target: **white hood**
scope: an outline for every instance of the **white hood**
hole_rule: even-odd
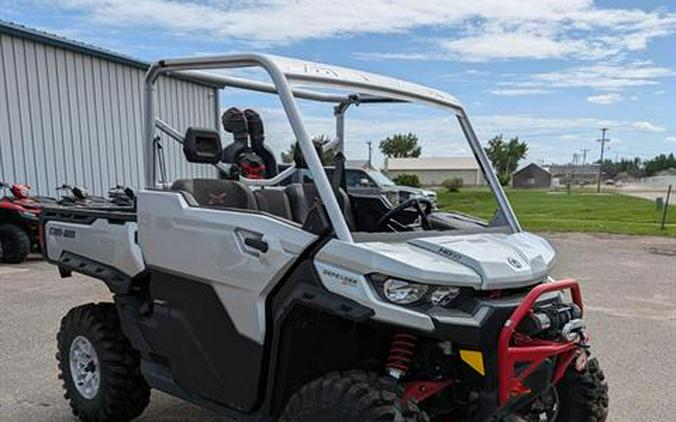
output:
[[[471,287],[480,290],[487,290],[527,286],[541,281],[547,277],[555,261],[555,251],[545,239],[528,233],[504,234],[492,233],[488,234],[454,235],[427,237],[421,232],[421,237],[413,240],[393,242],[371,242],[351,244],[335,240],[328,243],[317,255],[316,260],[363,274],[380,273],[408,280],[424,283]]]

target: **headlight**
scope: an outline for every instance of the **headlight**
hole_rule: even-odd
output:
[[[409,305],[423,300],[434,306],[445,306],[449,304],[451,300],[459,294],[460,288],[445,286],[433,286],[389,278],[382,285],[382,291],[385,298],[391,302],[402,305]]]
[[[424,296],[428,289],[428,286],[423,284],[417,284],[395,279],[388,279],[383,286],[383,290],[385,297],[393,303],[402,304],[410,304],[419,301]]]

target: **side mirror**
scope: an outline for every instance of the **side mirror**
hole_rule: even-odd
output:
[[[363,187],[369,187],[370,184],[368,179],[364,178],[361,178],[359,181],[359,185]]]
[[[193,163],[198,163],[215,164],[221,161],[222,147],[219,133],[215,130],[207,128],[198,128],[190,127],[186,132],[185,139],[183,145],[183,151],[187,161]]]

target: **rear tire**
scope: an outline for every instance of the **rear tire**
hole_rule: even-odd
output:
[[[24,262],[30,251],[31,242],[28,233],[19,226],[14,224],[2,224],[0,227],[0,239],[2,255],[2,262],[7,263],[19,263]]]
[[[63,382],[65,397],[69,402],[74,415],[87,422],[103,422],[128,421],[140,415],[148,404],[150,396],[150,389],[140,372],[140,358],[122,332],[114,305],[109,303],[83,305],[73,309],[62,319],[60,331],[57,336],[58,344],[57,358],[59,366],[59,377]]]
[[[604,374],[596,358],[590,358],[584,371],[579,373],[572,364],[557,386],[560,400],[560,408],[556,422],[603,422],[607,419],[609,402],[608,387]]]
[[[403,392],[400,386],[392,379],[380,377],[376,374],[358,371],[343,373],[335,372],[308,383],[292,396],[278,422],[395,422],[429,422],[429,417],[414,404],[403,400]]]

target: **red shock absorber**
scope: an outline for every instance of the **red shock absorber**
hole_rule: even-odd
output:
[[[399,379],[406,375],[410,367],[410,364],[413,359],[418,337],[403,333],[399,333],[394,335],[385,366],[389,375],[396,379]]]

